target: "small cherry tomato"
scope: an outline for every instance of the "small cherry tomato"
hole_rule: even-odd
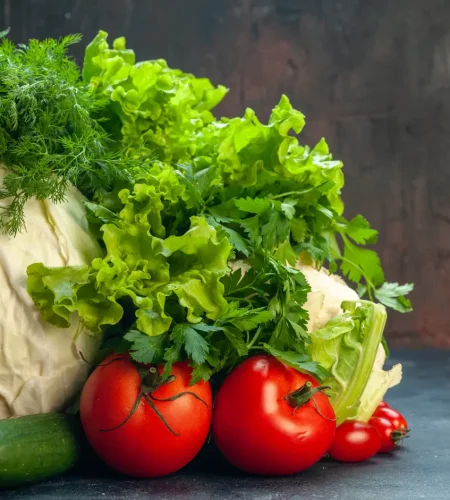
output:
[[[385,418],[381,417],[373,417],[369,420],[369,424],[375,428],[379,434],[381,439],[381,447],[378,452],[381,453],[385,453],[391,451],[395,447],[396,443],[392,438],[392,434],[394,433],[396,429],[391,421]]]
[[[397,429],[408,429],[408,425],[405,418],[397,411],[389,407],[390,408],[379,408],[374,412],[373,417],[380,417],[385,418],[392,422],[396,430]]]
[[[378,432],[380,436],[381,440],[381,447],[378,453],[385,453],[391,451],[398,445],[399,445],[404,438],[408,437],[409,430],[405,428],[396,428],[393,422],[386,418],[382,417],[373,417],[369,420],[369,424],[373,426]]]
[[[362,462],[372,457],[380,450],[381,444],[381,437],[375,428],[367,423],[356,421],[346,421],[337,428],[334,440],[329,451],[330,456],[336,460],[343,462]]]
[[[377,409],[385,408],[389,408],[389,406],[385,401],[381,401],[378,405],[375,411],[379,410]]]

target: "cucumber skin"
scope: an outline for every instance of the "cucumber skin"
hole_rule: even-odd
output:
[[[80,460],[82,432],[80,424],[74,416],[70,415],[53,413],[49,414],[41,414],[15,418],[0,421],[0,488],[11,488],[41,481],[62,473],[73,467]]]

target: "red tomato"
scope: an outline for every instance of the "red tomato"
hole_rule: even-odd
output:
[[[389,407],[390,408],[379,408],[374,412],[373,416],[385,418],[391,421],[396,429],[408,429],[408,425],[405,418],[400,413],[393,409]]]
[[[336,460],[343,462],[361,462],[370,458],[380,450],[381,444],[381,439],[374,427],[366,423],[357,421],[346,421],[337,428],[335,437],[329,452],[330,456]]]
[[[378,405],[375,411],[381,408],[389,408],[389,406],[385,401],[381,401]]]
[[[391,421],[385,418],[379,417],[373,417],[369,420],[369,424],[373,426],[377,431],[381,439],[381,448],[379,449],[379,453],[385,453],[391,451],[395,447],[396,443],[392,436],[395,431],[395,427]]]
[[[247,359],[237,366],[225,380],[218,392],[213,413],[213,433],[216,444],[228,461],[246,472],[267,475],[285,475],[297,473],[308,468],[318,461],[327,451],[333,439],[335,431],[335,415],[328,398],[313,377],[299,372],[283,364],[272,356],[262,355]]]
[[[114,355],[109,357],[92,373],[82,391],[80,411],[84,431],[92,447],[105,462],[119,472],[136,477],[157,477],[172,473],[183,467],[194,458],[204,444],[210,428],[212,401],[211,389],[208,383],[201,382],[189,387],[191,370],[186,363],[176,363],[173,367],[173,379],[161,384],[162,367],[137,367],[127,355]]]

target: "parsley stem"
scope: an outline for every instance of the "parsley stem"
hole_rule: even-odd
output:
[[[298,191],[298,190],[279,194],[274,196],[270,196],[271,199],[276,199],[281,198],[292,195],[301,195],[306,194],[322,187],[327,184],[329,184],[329,181],[325,181],[327,182],[322,183],[317,186],[310,187],[310,188]]]
[[[376,288],[373,283],[368,277],[362,268],[362,267],[350,260],[344,257],[340,252],[335,250],[333,255],[335,259],[339,259],[344,262],[345,262],[354,267],[360,272],[366,282],[367,286],[366,288],[369,298],[372,302],[374,301],[373,292]],[[345,234],[341,233],[340,234],[345,246],[351,246]]]
[[[261,332],[261,327],[259,327],[250,343],[247,343],[247,348],[250,349],[252,348],[255,343],[258,339]]]
[[[292,191],[284,193],[274,196],[271,197],[271,199],[276,199],[281,198],[292,195],[300,195],[305,194],[310,191],[309,188],[308,190],[298,191]]]
[[[361,267],[352,261],[346,258],[341,255],[339,258],[341,261],[345,262],[350,265],[351,265],[359,270],[361,274],[364,278],[367,284],[367,292],[371,301],[373,301],[373,296],[372,292],[375,288],[374,284],[372,282],[363,271]]]
[[[224,298],[228,301],[238,301],[249,302],[247,303],[252,304],[252,300],[248,299],[250,298],[235,297],[231,296],[227,296]]]

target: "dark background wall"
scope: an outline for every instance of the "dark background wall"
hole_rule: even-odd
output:
[[[0,27],[12,26],[11,37],[16,41],[81,32],[87,44],[99,29],[108,30],[111,38],[124,35],[140,59],[165,58],[170,64],[229,86],[231,90],[218,112],[229,115],[241,114],[246,106],[252,107],[265,119],[281,93],[287,93],[294,104],[307,115],[307,126],[303,141],[312,143],[325,135],[336,157],[344,160],[347,183],[344,193],[347,215],[362,212],[382,232],[378,247],[389,281],[415,281],[414,313],[406,316],[390,314],[388,330],[391,343],[398,346],[450,346],[450,0],[4,0],[0,0]],[[84,46],[78,46],[74,52],[81,61]]]

